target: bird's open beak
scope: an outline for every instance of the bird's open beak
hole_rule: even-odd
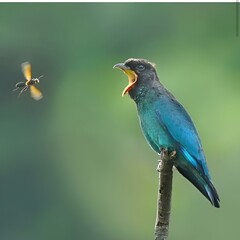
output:
[[[132,88],[136,82],[137,80],[137,74],[127,66],[123,63],[119,63],[115,65],[114,64],[113,68],[118,68],[122,70],[128,77],[129,84],[126,86],[122,94],[122,96],[123,96],[132,89]]]

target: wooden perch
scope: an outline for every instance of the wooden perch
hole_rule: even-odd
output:
[[[173,173],[173,159],[176,153],[177,152],[173,152],[169,153],[167,149],[162,149],[160,155],[160,162],[157,169],[159,173],[159,184],[158,191],[157,210],[157,214],[155,226],[155,240],[168,240],[169,224],[171,208],[172,183]]]

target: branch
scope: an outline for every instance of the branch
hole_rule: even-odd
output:
[[[160,162],[157,169],[159,172],[159,184],[158,191],[157,210],[157,214],[155,226],[155,240],[167,240],[168,236],[171,207],[172,184],[173,170],[172,172],[173,167],[173,163],[172,159],[175,155],[176,151],[169,153],[167,149],[161,149],[160,158]]]

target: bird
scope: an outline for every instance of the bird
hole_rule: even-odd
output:
[[[36,84],[40,82],[40,80],[39,79],[44,76],[41,76],[37,78],[32,78],[31,64],[29,62],[25,62],[21,64],[22,71],[24,76],[26,80],[25,82],[18,82],[15,86],[16,88],[12,90],[14,91],[19,90],[17,89],[22,88],[18,96],[18,97],[25,91],[29,88],[30,88],[30,93],[33,99],[38,100],[42,99],[43,96],[40,90],[34,86]]]
[[[211,180],[205,156],[199,136],[195,126],[190,116],[183,106],[163,84],[159,80],[156,69],[154,64],[145,59],[128,58],[125,62],[116,64],[112,67],[122,70],[127,75],[129,83],[123,91],[122,96],[128,93],[130,97],[136,104],[139,121],[144,136],[151,148],[160,155],[162,149],[166,149],[174,155],[173,164],[177,170],[201,192],[211,203],[214,207],[219,208],[220,206],[220,201],[218,193]]]

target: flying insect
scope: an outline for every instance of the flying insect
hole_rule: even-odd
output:
[[[12,91],[15,91],[21,88],[21,90],[18,96],[19,96],[25,91],[29,88],[30,89],[30,93],[33,99],[38,100],[40,100],[43,96],[41,92],[35,85],[36,84],[37,84],[40,82],[39,79],[44,76],[41,76],[37,78],[32,78],[31,64],[29,62],[25,62],[21,64],[22,71],[24,76],[27,81],[25,82],[19,82],[16,84],[16,88]]]

